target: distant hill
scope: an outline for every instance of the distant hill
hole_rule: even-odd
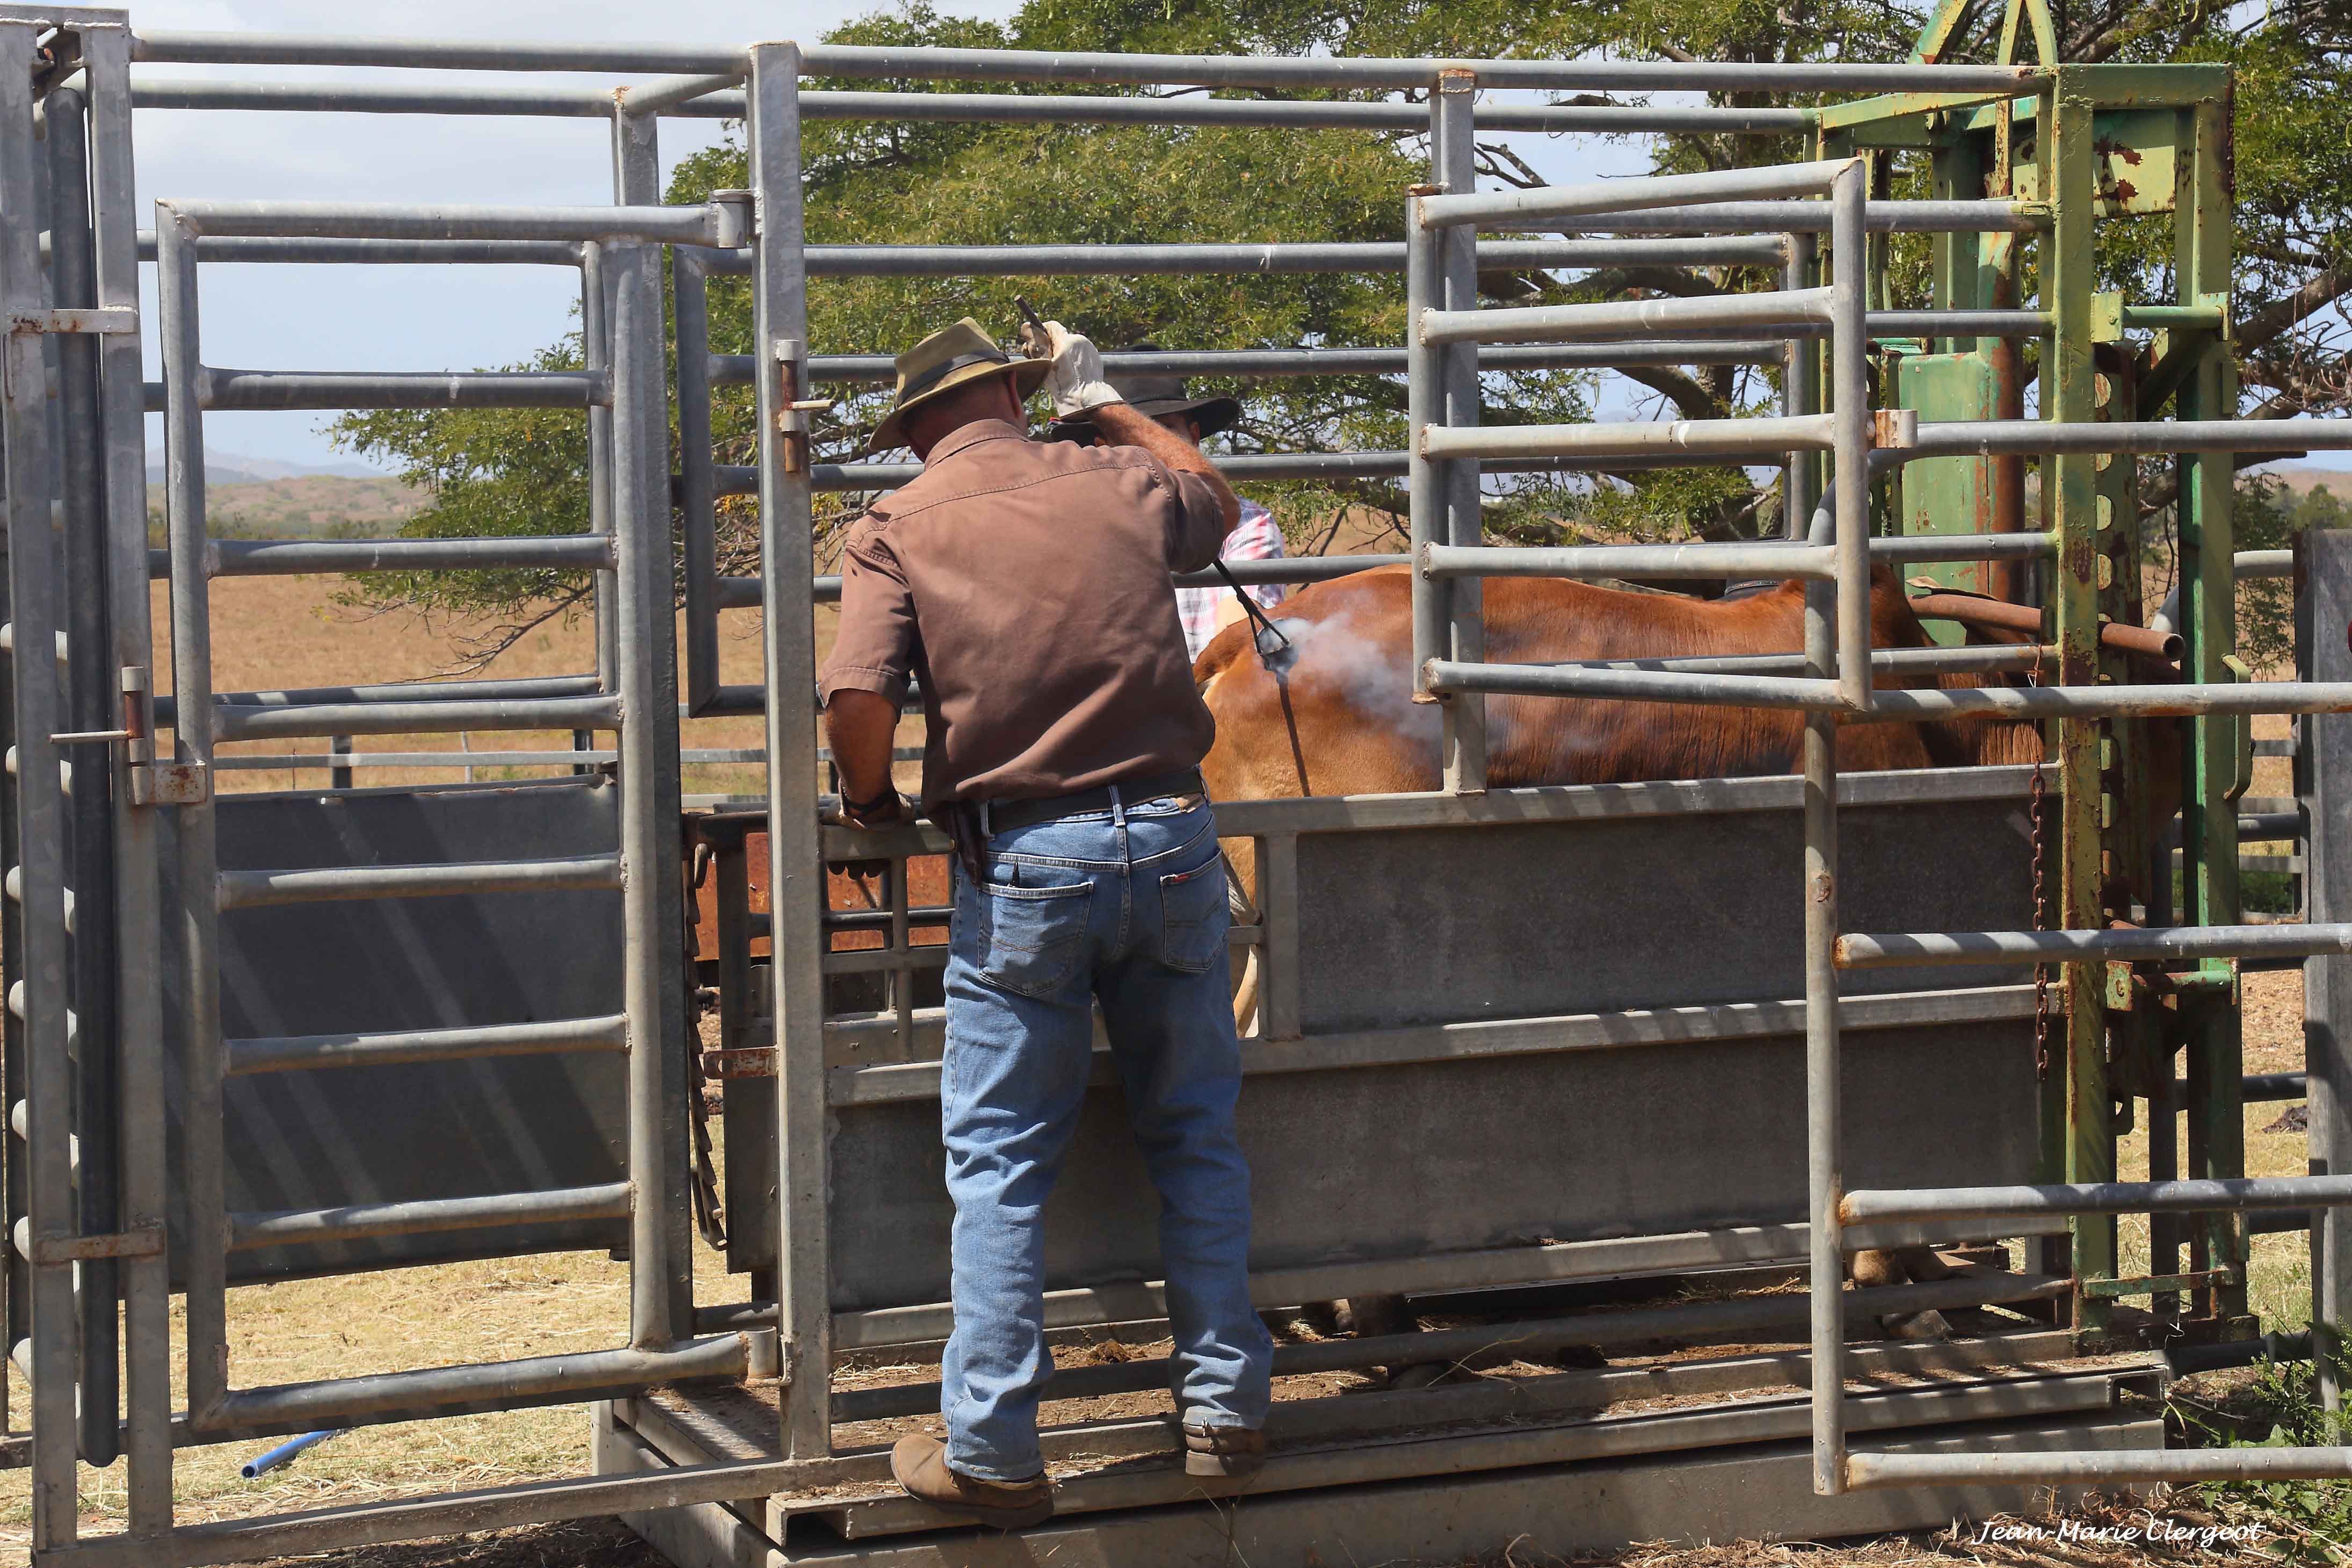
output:
[[[208,448],[205,454],[207,481],[211,484],[237,484],[317,475],[360,478],[381,478],[381,471],[350,460],[323,465],[310,465]],[[162,483],[165,458],[162,450],[150,451],[147,460],[147,480],[152,485]]]
[[[2352,469],[2325,468],[2299,463],[2273,465],[2265,470],[2278,478],[2289,490],[2298,493],[2321,490],[2352,501]]]
[[[364,478],[314,473],[288,478],[260,479],[207,467],[207,529],[213,536],[229,538],[383,537],[392,534],[425,504],[425,496],[387,475]],[[164,522],[164,499],[159,484],[150,483],[149,513],[151,530],[160,531]]]

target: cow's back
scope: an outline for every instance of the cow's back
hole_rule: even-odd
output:
[[[1246,621],[1226,627],[1202,654],[1194,672],[1219,730],[1204,768],[1213,795],[1227,799],[1429,790],[1440,785],[1438,706],[1412,701],[1410,569],[1390,566],[1311,586],[1285,600],[1276,624],[1292,642],[1270,661],[1256,657]],[[1804,718],[1792,710],[1501,695],[1488,698],[1488,782],[1493,787],[1783,773],[1796,770]],[[1793,583],[1739,599],[1710,601],[1551,579],[1500,578],[1484,584],[1488,660],[1500,663],[1543,663],[1798,652],[1802,643],[1801,588]],[[1935,760],[1913,726],[1868,724],[1840,731],[1840,766],[1857,770],[1927,766]],[[1881,646],[1916,646],[1923,640],[1895,591],[1874,632]]]

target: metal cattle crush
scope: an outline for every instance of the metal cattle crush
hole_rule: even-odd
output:
[[[2352,445],[2352,424],[2234,423],[2226,185],[2228,78],[2215,68],[1727,65],[1183,58],[754,45],[739,49],[136,33],[124,12],[0,4],[0,289],[5,347],[7,868],[4,1339],[29,1386],[36,1562],[169,1566],[618,1512],[682,1563],[1360,1561],[1501,1546],[1522,1532],[1555,1551],[1673,1534],[1879,1530],[2016,1503],[2028,1485],[2352,1471],[2345,1449],[2169,1452],[2147,1400],[2165,1381],[2156,1339],[2243,1330],[2245,1210],[2315,1209],[2331,1244],[2352,1176],[2248,1182],[2238,1116],[2236,960],[2352,952],[2352,926],[2236,921],[2236,773],[2246,714],[2352,711],[2352,677],[2232,681],[2231,455]],[[1405,475],[1412,499],[1414,687],[1441,714],[1446,787],[1427,795],[1224,803],[1223,831],[1254,841],[1264,974],[1243,1129],[1260,1190],[1254,1288],[1266,1307],[1410,1293],[1468,1327],[1301,1340],[1279,1350],[1267,1469],[1239,1494],[1188,1480],[1172,1462],[1162,1364],[1098,1358],[1057,1376],[1058,1519],[1019,1541],[941,1525],[886,1484],[887,1426],[934,1409],[948,1206],[938,1177],[936,1008],[919,1005],[943,913],[910,891],[930,832],[822,827],[810,691],[815,604],[838,586],[816,575],[812,495],[887,488],[903,469],[813,462],[818,386],[887,380],[879,345],[809,342],[813,278],[927,275],[1402,270],[1405,342],[1126,356],[1127,368],[1228,375],[1403,375],[1405,451],[1234,459],[1234,476]],[[1381,127],[1427,133],[1429,179],[1391,246],[815,247],[803,237],[800,127],[813,118]],[[238,407],[576,406],[589,426],[591,532],[560,539],[245,542],[208,536],[205,417]],[[614,201],[585,209],[158,199],[151,238],[133,203],[133,111],[144,107],[553,116],[605,121]],[[238,574],[564,566],[597,574],[593,671],[548,679],[221,692],[211,677],[211,579]],[[606,1351],[246,1387],[228,1361],[231,1286],[453,1259],[593,1247],[630,1260],[628,1342]],[[586,364],[576,374],[393,375],[225,369],[203,362],[200,277],[211,265],[541,265],[577,268]],[[596,1472],[250,1520],[175,1522],[174,1450],[331,1426],[576,1401],[593,1407]],[[1801,651],[1724,662],[1524,668],[1486,662],[1479,581],[1503,574],[1797,578],[1811,584]],[[1809,714],[1801,777],[1487,789],[1489,694],[1790,707]],[[1482,474],[1656,460],[1784,465],[1790,538],[1742,546],[1494,549],[1481,529]],[[612,731],[609,766],[520,784],[215,795],[239,742],[478,730]],[[1050,1226],[1050,1323],[1144,1339],[1159,1315],[1150,1207],[1107,1089],[1087,1118]],[[1778,416],[1668,425],[1481,422],[1482,367],[1774,363]],[[1794,166],[1507,193],[1476,189],[1475,129],[1803,134],[1817,156]],[[1836,776],[1839,725],[1982,713],[2054,721],[2056,929],[2032,930],[2037,766]],[[693,1278],[688,829],[716,848],[729,1264],[749,1301]],[[1871,562],[2007,563],[2039,579],[2045,631],[2031,647],[1906,650],[1866,646]],[[2173,455],[2182,468],[2184,680],[2136,686],[2099,639],[2137,557],[2120,454]],[[2187,921],[2107,929],[2102,861],[2139,854],[2148,765],[2122,720],[2189,714]],[[1719,301],[1482,309],[1481,264],[1567,268],[1640,261],[1779,269],[1784,287]],[[681,811],[681,724],[765,711],[768,810],[757,820]],[[614,72],[651,78],[620,90],[152,77],[170,64]],[[666,114],[745,121],[751,189],[686,207],[660,204],[657,121]],[[2179,297],[2101,296],[2091,236],[2100,219],[2175,214]],[[2117,1095],[2158,1118],[2172,1151],[2176,1046],[2188,1048],[2191,1180],[2114,1180]],[[1329,93],[1328,99],[803,90],[803,77],[1162,85]],[[1824,95],[1825,107],[1730,110],[1480,102],[1486,89]],[[1603,1346],[1614,1363],[1339,1394],[1350,1374]],[[2118,1279],[2116,1213],[2193,1215],[2191,1268]],[[1970,1247],[1952,1277],[1847,1291],[1843,1256],[1885,1246]],[[759,460],[715,465],[714,383],[757,385]],[[1880,296],[1889,236],[1931,237],[1936,297],[1912,310]],[[756,494],[762,574],[719,575],[713,507]],[[1979,532],[1975,507],[2042,460],[2045,528]],[[746,355],[712,353],[708,279],[749,278],[754,326]],[[765,686],[722,684],[719,616],[764,613]],[[126,1463],[127,1527],[82,1530],[79,1467]],[[889,862],[887,907],[840,911],[825,892],[829,859]],[[2342,1148],[2342,1062],[2315,1045],[2313,1125],[2322,1158]],[[1873,685],[1891,671],[2039,671],[2055,684],[1965,689]],[[167,429],[167,548],[150,550],[142,419]],[[2315,550],[2305,611],[2326,622],[2352,601],[2352,559]],[[1961,1315],[1949,1343],[1874,1342],[1874,1320],[1935,1310]],[[2126,403],[2101,351],[2160,334],[2157,371]],[[2331,805],[2330,721],[2305,721],[2315,807]],[[2040,419],[2013,394],[2017,343],[2040,342]],[[151,574],[168,577],[167,696],[150,622]],[[2314,911],[2346,904],[2313,821]],[[1895,158],[1925,158],[1927,199],[1894,199]],[[2111,1083],[2111,1034],[2162,1073]],[[2322,1321],[2332,1322],[2352,1247],[2329,1246]],[[745,844],[767,833],[764,932]],[[2131,195],[2105,176],[2118,146],[2145,162]],[[1371,557],[1256,569],[1309,582]],[[1873,537],[1873,500],[1899,497],[1902,528]],[[671,626],[675,510],[688,615]],[[1696,1289],[1645,1299],[1622,1282],[1669,1276]],[[140,268],[152,258],[157,320],[142,319]],[[160,385],[142,383],[141,343],[157,341]]]

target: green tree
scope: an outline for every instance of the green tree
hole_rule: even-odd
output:
[[[1284,133],[1213,129],[811,121],[804,129],[807,227],[812,243],[998,244],[1393,239],[1401,235],[1402,193],[1426,167],[1419,138],[1363,130]],[[2352,122],[2352,0],[2300,0],[2257,10],[2138,0],[2060,0],[2053,15],[2062,59],[2087,61],[2226,60],[2237,69],[2235,178],[2241,224],[2235,336],[2250,416],[2341,413],[2352,400],[2352,359],[2336,304],[2352,287],[2352,171],[2343,128]],[[1031,0],[1005,24],[956,18],[918,3],[860,19],[831,35],[835,42],[1078,49],[1780,61],[1904,58],[1930,16],[1921,0],[1828,0],[1799,8],[1751,0],[1638,0],[1619,7],[1507,0]],[[1144,337],[1185,350],[1402,341],[1402,279],[1393,276],[817,280],[811,287],[811,336],[821,352],[877,351],[963,313],[1009,333],[1016,289],[1112,348]],[[345,445],[392,460],[434,497],[410,532],[553,532],[575,528],[585,491],[578,414],[470,411],[353,414],[333,426]],[[1504,538],[1734,536],[1778,527],[1778,497],[1738,469],[1663,475],[1635,470],[1584,480],[1503,477],[1490,483],[1489,526]],[[1243,452],[1393,447],[1402,443],[1402,386],[1386,378],[1227,384],[1246,408],[1231,447]],[[1483,278],[1482,289],[1514,302],[1711,293],[1776,286],[1761,270],[1651,268]],[[434,580],[369,578],[356,591],[366,603],[499,612],[514,626],[579,591],[561,575],[500,574]],[[1397,484],[1367,481],[1258,487],[1295,541],[1310,549],[1345,515],[1396,523],[1403,509]],[[1675,417],[1717,417],[1759,408],[1775,392],[1769,372],[1724,367],[1629,371]],[[2169,225],[2160,218],[2105,225],[2104,283],[2137,299],[2170,298]],[[1489,421],[1555,422],[1590,416],[1593,384],[1584,374],[1552,373],[1488,378]],[[1784,161],[1807,154],[1799,138],[1685,134],[1648,140],[1654,167],[1676,171]],[[819,435],[821,461],[856,457],[887,395],[869,388],[843,399]],[[745,180],[740,142],[728,142],[680,165],[669,198],[685,202]],[[2001,6],[1968,0],[1937,58],[1984,60],[1998,54]],[[720,352],[750,351],[750,302],[740,280],[712,279],[712,339]],[[724,388],[713,416],[723,461],[747,461],[753,419],[746,389]],[[1889,304],[1924,303],[1925,241],[1891,247]],[[1481,147],[1481,176],[1508,184],[1539,184],[1539,174],[1497,141]],[[2160,533],[2171,498],[2167,475],[2149,466],[2142,508]],[[730,557],[749,559],[748,507],[722,528]],[[825,497],[821,527],[854,514],[861,497]],[[974,83],[812,83],[976,90]],[[1900,159],[1886,174],[1900,188],[1920,174]]]

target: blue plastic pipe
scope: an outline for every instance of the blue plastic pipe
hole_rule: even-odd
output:
[[[304,1452],[347,1429],[330,1429],[312,1432],[294,1438],[263,1453],[241,1466],[239,1473],[242,1479],[252,1479],[290,1462]]]

